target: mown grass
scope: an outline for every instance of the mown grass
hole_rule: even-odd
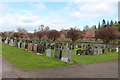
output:
[[[21,69],[26,70],[42,69],[44,68],[57,67],[67,66],[68,64],[57,59],[53,58],[46,57],[45,55],[37,55],[34,53],[28,52],[24,50],[20,49],[19,49],[16,47],[12,47],[8,45],[4,44],[3,45],[2,52],[2,56],[10,62],[15,66]]]
[[[34,53],[28,52],[24,50],[20,49],[16,47],[12,47],[8,45],[4,44],[2,46],[2,56],[15,66],[21,69],[26,70],[30,70],[41,69],[45,68],[58,67],[67,66],[71,64],[68,64],[59,60],[54,58],[54,50],[52,50],[52,58],[48,57],[45,56],[45,52],[44,55],[37,55]],[[75,55],[76,50],[73,50],[72,53],[73,66],[75,64],[88,64],[93,63],[104,62],[109,61],[118,60],[118,53],[114,52],[109,53],[105,54],[95,55],[81,55],[79,56]]]
[[[0,41],[0,56],[2,56],[2,43]]]

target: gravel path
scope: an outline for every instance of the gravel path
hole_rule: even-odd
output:
[[[0,56],[0,60],[2,58],[2,77],[5,78],[118,78],[118,61],[114,61],[99,63],[90,64],[74,65],[69,66],[65,67],[55,68],[46,69],[38,70],[26,71],[15,68],[15,67],[3,58]]]

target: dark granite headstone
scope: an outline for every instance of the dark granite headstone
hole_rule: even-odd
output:
[[[54,53],[55,56],[54,57],[58,59],[61,59],[62,55],[62,50],[58,49],[55,49],[55,55]]]

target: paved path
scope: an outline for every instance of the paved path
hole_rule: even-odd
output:
[[[4,78],[118,78],[118,61],[113,61],[101,63],[88,64],[80,65],[75,65],[64,67],[56,68],[46,69],[38,70],[28,71],[20,70],[16,68],[3,58],[2,59],[2,69],[3,67],[2,71],[3,69],[2,76]]]

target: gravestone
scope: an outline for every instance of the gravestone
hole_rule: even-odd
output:
[[[51,49],[47,49],[46,52],[46,56],[51,57]]]
[[[28,46],[28,51],[31,52],[32,52],[32,43],[29,43]]]
[[[105,54],[106,54],[105,48],[102,48],[102,53]]]
[[[107,47],[108,52],[111,52],[109,47],[108,49]]]
[[[72,51],[68,49],[67,49],[65,50],[64,51],[64,57],[61,58],[61,60],[70,64],[74,63],[72,61]]]
[[[8,44],[8,39],[9,41],[8,36],[5,41],[5,44]]]
[[[29,49],[28,48],[28,40],[26,40],[25,43],[25,50]]]
[[[10,46],[13,46],[13,39],[11,39],[9,43]]]
[[[96,46],[93,50],[94,50],[94,54],[98,54],[98,50]]]
[[[37,54],[37,44],[34,44],[34,48],[33,52]]]
[[[55,52],[54,57],[58,59],[61,59],[62,55],[62,50],[58,49],[55,49]]]
[[[119,48],[117,46],[116,48],[116,52],[119,52]]]
[[[21,48],[24,49],[25,49],[25,41],[23,42],[22,42],[21,46],[22,44]]]
[[[76,48],[78,48],[78,45],[76,45]]]
[[[37,53],[38,55],[42,55],[42,46],[40,42],[41,41],[37,41],[37,47],[38,45],[37,49]]]
[[[18,48],[20,48],[20,43],[21,43],[19,39],[18,44]]]
[[[18,40],[14,39],[13,46],[16,47],[17,41]]]
[[[99,46],[98,50],[98,54],[102,54],[102,50]]]
[[[32,50],[34,53],[34,43],[36,42],[32,41]]]

